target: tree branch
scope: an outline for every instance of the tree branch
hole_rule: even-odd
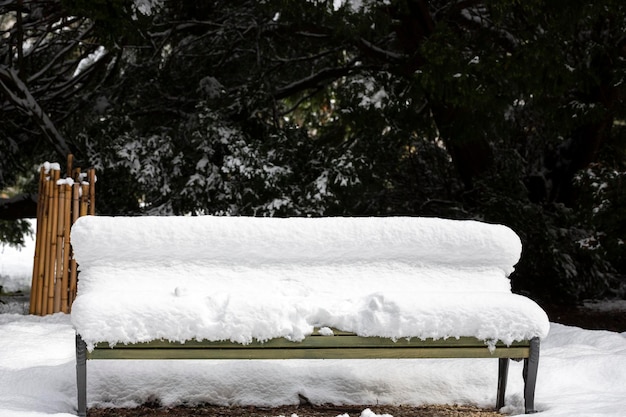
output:
[[[0,66],[0,91],[21,111],[33,119],[61,157],[65,157],[71,153],[70,149],[62,135],[58,131],[50,118],[30,92],[28,88],[20,78],[14,69]]]
[[[341,67],[337,68],[325,68],[310,76],[280,87],[272,94],[275,99],[281,99],[286,98],[296,93],[307,89],[323,87],[329,81],[345,76],[349,75],[355,71],[356,67]]]
[[[377,46],[363,38],[360,38],[359,43],[364,47],[371,52],[380,58],[392,62],[401,62],[406,61],[408,58],[407,54],[386,50]]]

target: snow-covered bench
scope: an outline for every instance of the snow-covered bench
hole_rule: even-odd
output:
[[[521,255],[521,244],[517,235],[505,226],[469,221],[400,217],[378,218],[310,218],[188,217],[81,217],[72,228],[71,240],[80,271],[78,293],[72,308],[72,321],[77,333],[78,415],[86,415],[86,359],[284,359],[307,358],[499,358],[497,407],[503,407],[509,359],[524,360],[525,410],[533,413],[540,339],[547,335],[549,323],[545,312],[530,299],[511,293],[508,276]]]

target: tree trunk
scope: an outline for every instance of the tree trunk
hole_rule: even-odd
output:
[[[483,136],[477,136],[483,129],[471,129],[475,123],[473,111],[465,108],[451,107],[441,104],[431,104],[431,110],[441,138],[444,143],[459,177],[467,189],[471,189],[475,178],[485,172],[492,166],[494,157],[492,149],[487,139]]]

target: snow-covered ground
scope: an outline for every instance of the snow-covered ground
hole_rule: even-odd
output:
[[[90,407],[133,406],[148,401],[158,400],[165,405],[202,403],[274,405],[299,403],[299,393],[315,403],[360,404],[365,408],[369,404],[472,404],[488,408],[496,403],[497,361],[488,359],[467,360],[221,361],[94,361],[88,363],[88,402]],[[75,414],[76,404],[74,333],[69,316],[62,314],[40,317],[6,313],[0,315],[0,417],[70,416]],[[623,417],[626,411],[626,333],[586,330],[552,323],[550,331],[542,346],[536,395],[536,407],[544,417]],[[0,250],[0,285],[12,290],[28,290],[33,253],[27,249],[20,253],[6,247]],[[504,411],[515,415],[523,412],[521,364],[513,362],[509,373],[509,383]]]
[[[20,249],[5,245],[0,242],[0,285],[5,292],[26,291],[30,291],[32,275],[32,268],[35,245],[34,238],[26,238],[25,247]],[[35,229],[35,221],[31,227],[34,232]]]
[[[474,360],[236,361],[94,361],[88,363],[88,400],[90,407],[133,406],[146,401],[158,399],[165,405],[199,403],[277,405],[298,403],[298,393],[317,403],[362,404],[406,404],[410,405],[456,403],[492,407],[495,403],[497,369],[496,360]],[[68,316],[61,314],[44,317],[0,314],[0,417],[69,416],[75,414],[76,402],[74,347],[74,333]],[[550,333],[543,343],[536,397],[536,405],[542,417],[623,417],[626,409],[626,333],[582,330],[553,323]],[[512,362],[505,411],[514,414],[523,413],[521,364]]]

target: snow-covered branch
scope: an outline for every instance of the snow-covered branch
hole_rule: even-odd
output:
[[[490,32],[498,39],[505,42],[508,48],[512,49],[516,47],[520,44],[520,40],[513,34],[502,27],[498,27],[489,17],[487,12],[484,6],[480,7],[463,8],[460,12],[460,16],[464,19],[466,23],[478,26],[482,29]]]
[[[49,60],[47,64],[40,69],[40,70],[33,74],[27,79],[29,83],[33,82],[47,72],[63,58],[67,56],[84,38],[90,34],[93,28],[93,24],[91,24],[74,39],[63,48],[57,52],[53,58]]]

